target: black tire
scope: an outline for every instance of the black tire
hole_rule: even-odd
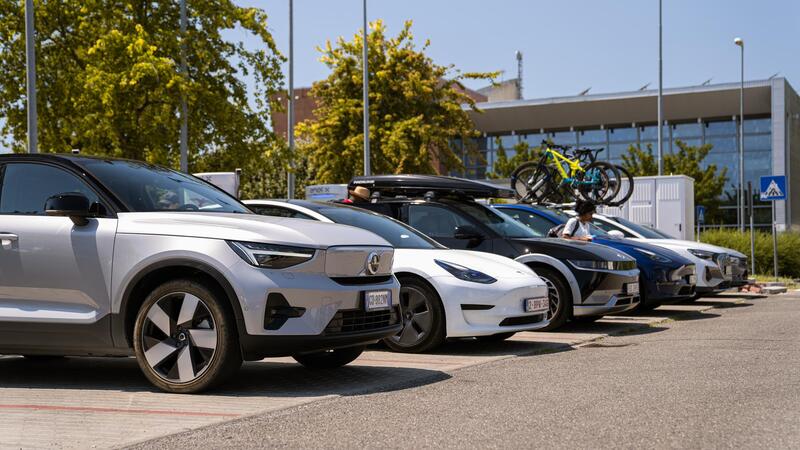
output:
[[[444,309],[438,294],[427,283],[416,277],[403,276],[399,277],[400,285],[400,301],[402,317],[404,327],[397,335],[388,337],[383,340],[387,347],[396,352],[415,353],[430,351],[443,343],[446,337],[446,321]]]
[[[365,346],[357,346],[299,355],[293,355],[294,359],[308,369],[318,370],[339,368],[348,364],[358,358],[365,350]]]
[[[188,278],[164,282],[148,295],[137,314],[133,336],[135,355],[141,369],[148,380],[159,389],[173,393],[196,393],[218,386],[233,376],[241,366],[242,360],[235,320],[227,301],[199,282]]]
[[[477,336],[476,339],[482,342],[499,342],[504,341],[514,336],[517,332],[506,332],[504,333],[500,333],[492,335],[484,336]]]
[[[640,302],[635,309],[635,311],[642,312],[651,311],[660,306],[661,304],[658,302],[648,302],[646,297],[646,293],[645,286],[640,281],[640,294],[639,298]]]
[[[548,314],[550,321],[549,325],[539,331],[551,331],[563,326],[571,315],[573,300],[570,289],[563,277],[553,268],[539,266],[534,268],[534,272],[547,284],[550,303],[550,310]]]
[[[589,164],[586,168],[581,178],[592,177],[597,174],[599,178],[598,183],[591,185],[580,185],[577,189],[578,195],[585,201],[596,204],[602,204],[613,199],[616,195],[620,187],[618,181],[620,177],[619,172],[614,165],[601,161]]]
[[[634,179],[630,172],[622,166],[618,165],[615,165],[620,175],[620,186],[616,197],[610,200],[613,200],[605,204],[614,207],[623,205],[629,200],[633,192]]]

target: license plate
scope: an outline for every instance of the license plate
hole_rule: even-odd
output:
[[[733,271],[733,266],[732,266],[728,265],[730,266],[725,266],[725,274],[728,275],[732,275]]]
[[[631,295],[635,295],[639,293],[639,284],[637,283],[627,283],[625,286],[625,293]]]
[[[695,275],[691,275],[690,277],[689,275],[689,284],[696,284],[697,279]]]
[[[385,290],[379,291],[365,291],[365,311],[371,311],[389,309],[391,306],[391,291]]]
[[[545,311],[549,310],[549,298],[529,298],[524,300],[524,304],[525,312]]]

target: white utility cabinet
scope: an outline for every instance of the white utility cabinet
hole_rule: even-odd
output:
[[[634,192],[626,204],[620,207],[600,207],[599,211],[604,214],[623,217],[635,223],[649,226],[657,229],[677,239],[694,240],[695,222],[694,191],[694,180],[690,177],[682,175],[634,177]]]
[[[196,173],[192,175],[202,179],[207,182],[212,184],[233,196],[239,198],[239,190],[241,173],[241,169],[237,169],[233,172],[214,172]]]

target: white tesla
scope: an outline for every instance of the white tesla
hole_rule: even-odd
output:
[[[527,266],[502,256],[480,252],[449,249],[407,225],[381,214],[341,204],[305,201],[248,200],[243,202],[254,212],[265,215],[292,218],[300,218],[349,225],[369,230],[385,239],[395,247],[393,272],[401,283],[400,298],[404,327],[397,335],[384,339],[385,344],[392,350],[403,352],[422,352],[431,350],[441,344],[446,338],[473,337],[483,340],[497,341],[506,339],[517,332],[540,329],[548,325],[548,301],[546,284]]]

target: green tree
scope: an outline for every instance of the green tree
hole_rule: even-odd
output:
[[[703,162],[713,147],[710,143],[700,146],[692,146],[676,139],[677,151],[673,153],[665,153],[663,159],[663,173],[670,175],[685,175],[694,179],[695,205],[704,205],[707,209],[710,222],[718,218],[718,210],[725,185],[728,180],[727,168],[718,169],[715,164],[709,164],[703,167]],[[623,166],[630,171],[633,176],[649,176],[658,174],[658,166],[650,145],[644,150],[631,144],[626,155],[622,155]]]
[[[513,148],[515,154],[510,158],[508,158],[506,151],[499,136],[494,142],[497,148],[496,159],[493,165],[493,171],[487,174],[488,178],[508,178],[515,169],[521,164],[532,161],[538,161],[541,156],[541,149],[539,146],[535,147],[531,147],[528,143],[523,141],[515,144]]]
[[[475,102],[463,92],[463,79],[491,78],[496,74],[460,73],[451,66],[438,66],[425,54],[429,41],[418,50],[411,32],[412,21],[407,21],[397,37],[387,37],[384,23],[379,20],[370,24],[368,39],[369,61],[370,139],[372,173],[434,173],[440,163],[445,169],[462,168],[462,162],[450,145],[451,139],[458,138],[466,142],[478,135],[463,105],[476,111]],[[320,59],[332,72],[326,79],[314,83],[311,93],[318,101],[315,120],[299,124],[297,132],[308,155],[312,177],[319,183],[342,183],[363,172],[362,30],[350,42],[340,37],[334,46],[329,40],[323,48],[318,48],[322,55]]]
[[[189,23],[185,41],[189,71],[186,77],[180,71],[179,1],[166,2],[107,0],[64,0],[56,2],[37,0],[35,4],[37,37],[36,42],[40,152],[61,152],[80,149],[83,153],[133,158],[177,167],[179,158],[180,101],[183,94],[188,100],[190,170],[231,170],[236,167],[258,166],[258,162],[270,148],[272,136],[269,126],[269,97],[281,86],[280,64],[282,60],[268,29],[266,13],[260,9],[239,7],[231,0],[193,0],[188,2]],[[3,124],[2,135],[14,151],[24,151],[26,134],[24,11],[20,0],[0,0],[0,116]],[[251,48],[225,38],[222,31],[237,28],[258,37],[260,46]],[[250,90],[244,77],[251,77]]]

